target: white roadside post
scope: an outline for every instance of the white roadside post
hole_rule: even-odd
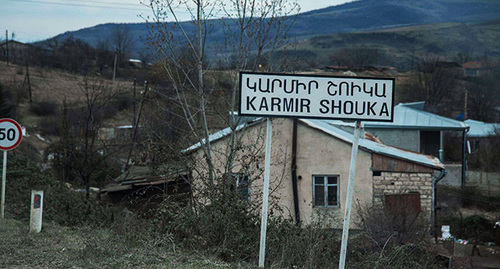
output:
[[[261,218],[261,233],[260,240],[259,263],[259,267],[264,267],[265,259],[266,232],[267,230],[268,206],[269,192],[270,170],[271,149],[272,143],[272,126],[270,118],[267,118],[266,138],[265,157],[264,183],[263,190],[263,200]]]
[[[356,120],[354,134],[352,144],[351,159],[350,163],[349,178],[345,206],[345,211],[343,225],[342,239],[339,264],[339,269],[345,269],[345,263],[347,247],[349,230],[351,210],[352,208],[352,199],[353,195],[355,178],[356,166],[358,151],[358,142],[360,134],[360,122]]]
[[[4,118],[0,120],[0,148],[3,152],[2,182],[1,198],[0,205],[0,214],[2,219],[4,218],[5,206],[5,197],[6,181],[7,159],[7,151],[12,150],[20,144],[22,137],[22,131],[21,127],[14,119]]]
[[[38,233],[41,231],[42,227],[42,223],[43,203],[43,191],[41,190],[32,190],[31,193],[31,200],[30,223],[30,227],[29,231]]]

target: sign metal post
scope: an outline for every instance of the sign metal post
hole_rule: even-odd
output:
[[[269,192],[270,170],[271,149],[272,143],[272,124],[270,118],[267,118],[266,138],[265,155],[264,185],[263,188],[263,201],[261,217],[261,235],[260,239],[259,262],[259,267],[264,267],[265,257],[266,232],[267,230],[268,206]]]
[[[345,269],[345,263],[347,247],[349,230],[351,210],[352,208],[352,201],[354,186],[356,166],[358,151],[358,142],[360,134],[360,122],[356,120],[354,134],[352,144],[351,159],[350,163],[349,178],[347,191],[346,198],[343,225],[342,240],[341,247],[339,263],[339,269]]]

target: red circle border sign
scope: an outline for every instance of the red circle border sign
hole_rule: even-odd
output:
[[[0,123],[7,122],[9,122],[13,124],[17,129],[19,133],[19,137],[17,141],[11,146],[7,147],[4,147],[0,146],[0,150],[4,151],[8,151],[13,149],[17,147],[20,143],[22,139],[22,130],[20,124],[15,121],[15,120],[8,118],[2,118],[4,119],[0,119]]]

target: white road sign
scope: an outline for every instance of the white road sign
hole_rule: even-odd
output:
[[[22,132],[21,127],[16,121],[12,119],[5,118],[0,120],[0,150],[6,151],[11,150],[18,146],[21,141],[22,137]]]
[[[296,75],[264,73],[240,72],[240,97],[239,116],[289,117],[325,119],[338,119],[372,121],[393,121],[394,78],[337,77],[309,75]]]

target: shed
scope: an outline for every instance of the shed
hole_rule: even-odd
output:
[[[164,172],[162,168],[158,169],[153,169],[149,167],[139,166],[132,166],[129,170],[125,172],[101,189],[101,193],[105,193],[112,203],[124,205],[133,210],[141,210],[150,207],[155,206],[163,201],[168,197],[181,202],[189,197],[191,191],[189,182],[190,174],[180,171],[174,171]]]

